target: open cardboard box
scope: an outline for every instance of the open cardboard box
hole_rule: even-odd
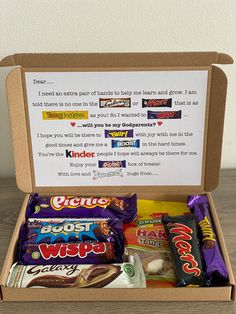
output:
[[[19,54],[7,57],[1,61],[0,66],[19,66],[9,74],[7,81],[7,90],[13,141],[17,185],[26,195],[9,247],[1,275],[1,296],[4,301],[132,301],[229,301],[234,299],[234,279],[223,237],[216,211],[210,192],[217,187],[219,179],[224,113],[227,84],[227,80],[224,72],[213,64],[229,64],[233,62],[230,56],[213,52],[189,53],[153,53],[57,54]],[[207,194],[209,199],[211,214],[223,255],[229,274],[229,285],[223,287],[195,288],[112,289],[89,289],[79,289],[53,288],[47,289],[33,288],[7,288],[6,284],[10,268],[17,258],[18,235],[20,226],[25,220],[25,211],[29,196],[33,191],[42,194],[55,194],[100,195],[115,195],[119,196],[137,193],[139,198],[172,201],[186,201],[188,194]],[[53,177],[49,184],[40,174],[40,170],[45,175],[38,159],[37,142],[35,137],[34,120],[31,109],[33,103],[31,89],[35,91],[29,81],[36,78],[39,82],[41,77],[50,73],[56,77],[61,73],[66,84],[73,81],[64,78],[66,72],[77,80],[73,74],[85,77],[89,74],[91,78],[97,73],[102,74],[111,73],[117,81],[116,73],[122,73],[128,76],[135,73],[137,77],[142,77],[142,73],[149,75],[157,75],[162,72],[166,77],[177,71],[186,84],[185,75],[188,81],[195,81],[188,75],[205,75],[205,82],[201,76],[197,98],[201,93],[205,96],[198,102],[205,108],[200,116],[203,122],[202,129],[196,131],[197,137],[194,141],[198,141],[198,136],[201,137],[195,162],[197,171],[192,170],[191,160],[187,160],[184,168],[181,159],[173,159],[173,163],[180,163],[179,167],[170,167],[172,176],[166,181],[160,176],[160,182],[150,179],[135,180],[127,181],[123,184],[120,177],[113,179],[114,185],[107,179],[108,185],[95,181],[74,181],[71,177],[56,180],[47,160],[44,160],[48,180]],[[190,177],[184,177],[184,173],[189,166]],[[162,96],[156,97],[146,96],[146,98],[167,98]],[[176,177],[180,177],[181,171],[183,177],[172,182]],[[189,116],[184,114],[183,118],[187,121]],[[147,77],[147,85],[152,81]],[[37,128],[43,126],[39,121]],[[164,120],[168,126],[170,120]],[[193,181],[191,175],[196,178]]]

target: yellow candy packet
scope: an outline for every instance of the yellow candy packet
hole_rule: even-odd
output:
[[[145,217],[146,214],[148,216],[153,213],[167,214],[170,216],[175,216],[182,215],[188,213],[190,213],[190,210],[185,202],[171,202],[167,201],[147,200],[137,200],[138,214],[139,217]]]
[[[176,216],[191,213],[185,202],[170,202],[151,200],[138,200],[138,213],[137,220],[133,223],[125,226],[126,250],[127,254],[132,255],[136,253],[139,255],[143,266],[146,277],[146,283],[148,288],[166,287],[175,286],[176,281],[168,242],[165,230],[161,220],[163,215]]]

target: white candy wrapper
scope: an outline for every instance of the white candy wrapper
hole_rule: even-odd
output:
[[[7,284],[8,287],[25,288],[105,288],[146,288],[146,284],[144,272],[138,255],[129,257],[129,262],[118,264],[94,265],[32,265],[27,266],[14,264],[10,271]]]

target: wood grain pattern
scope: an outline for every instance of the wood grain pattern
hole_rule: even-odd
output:
[[[36,302],[28,303],[21,303],[14,302],[10,303],[0,303],[0,313],[8,314],[10,313],[21,314],[29,313],[40,314],[55,313],[59,314],[68,312],[73,313],[128,313],[161,313],[165,314],[186,313],[213,313],[217,314],[224,313],[236,313],[236,302],[227,303],[223,302],[218,303],[210,302],[193,302],[189,303],[185,302],[178,303],[174,302],[106,302],[96,302],[92,303],[82,302],[72,302],[68,303],[64,302],[56,303],[57,302],[40,303]],[[214,200],[224,235],[235,278],[236,272],[236,230],[235,226],[236,222],[236,169],[232,170],[222,170],[220,185],[213,193]],[[0,266],[2,267],[6,252],[24,196],[16,187],[14,178],[1,178],[0,182]]]

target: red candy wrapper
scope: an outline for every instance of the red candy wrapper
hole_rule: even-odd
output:
[[[61,243],[49,244],[45,243],[35,244],[30,243],[22,246],[20,254],[20,264],[27,265],[41,265],[64,264],[98,264],[117,263],[122,262],[122,257],[117,254],[114,243],[104,242],[96,242],[94,243]]]

